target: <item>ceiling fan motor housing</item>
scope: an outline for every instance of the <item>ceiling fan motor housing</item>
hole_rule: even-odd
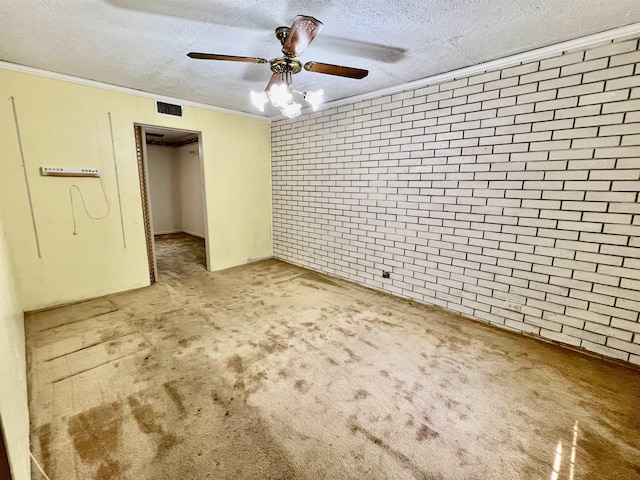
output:
[[[276,27],[275,34],[277,38],[284,47],[284,45],[285,41],[289,34],[291,30],[290,27],[285,26],[281,26],[277,28]]]
[[[271,70],[275,73],[288,73],[295,74],[299,73],[302,69],[302,63],[294,57],[280,57],[270,60]]]

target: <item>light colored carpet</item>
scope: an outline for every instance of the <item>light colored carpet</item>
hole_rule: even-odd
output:
[[[52,480],[130,479],[554,479],[554,462],[559,479],[640,479],[640,372],[487,326],[435,308],[410,302],[271,259],[216,273],[205,272],[202,242],[186,235],[171,235],[158,239],[160,282],[153,286],[27,316],[32,450]],[[34,468],[33,480],[43,478]]]

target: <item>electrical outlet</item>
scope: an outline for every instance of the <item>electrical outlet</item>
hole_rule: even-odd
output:
[[[390,272],[388,271],[383,271],[382,276],[382,277],[386,279],[390,278]]]
[[[100,170],[96,168],[68,167],[46,167],[42,166],[41,169],[41,176],[54,176],[77,177],[100,177]]]
[[[522,306],[517,304],[509,303],[504,307],[508,310],[517,312],[521,312],[522,308]]]

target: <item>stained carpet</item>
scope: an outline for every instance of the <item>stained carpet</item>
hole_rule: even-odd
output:
[[[640,479],[640,372],[488,326],[433,307],[410,302],[271,259],[215,273],[205,271],[203,242],[185,234],[157,238],[160,282],[150,287],[27,315],[27,323],[32,451],[52,480],[125,479]],[[33,480],[43,478],[34,467]]]

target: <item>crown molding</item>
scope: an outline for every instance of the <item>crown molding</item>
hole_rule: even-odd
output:
[[[0,69],[14,71],[72,83],[80,85],[98,88],[106,90],[148,98],[164,102],[178,104],[185,106],[250,118],[265,121],[270,123],[271,119],[268,117],[235,110],[227,109],[206,104],[165,96],[121,86],[101,82],[65,74],[58,73],[14,63],[4,61],[0,61]]]
[[[536,49],[436,75],[422,79],[394,86],[359,95],[345,98],[320,105],[317,112],[342,106],[428,86],[487,72],[498,70],[552,57],[561,55],[568,52],[583,50],[602,45],[615,40],[640,36],[640,22],[629,25]],[[269,117],[272,121],[288,119],[281,114]],[[311,107],[302,109],[302,114],[312,113]]]

